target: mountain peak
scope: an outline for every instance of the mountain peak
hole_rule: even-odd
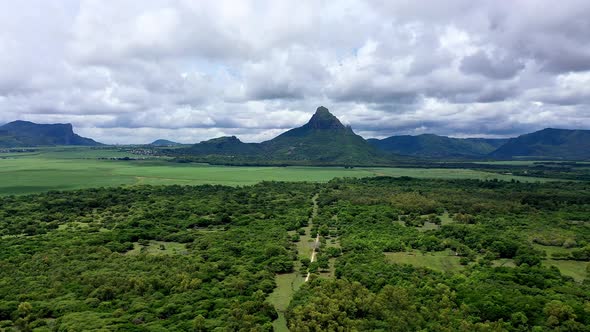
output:
[[[306,126],[315,129],[345,129],[345,126],[331,113],[329,111],[326,107],[322,106],[317,108],[315,113],[309,121]]]

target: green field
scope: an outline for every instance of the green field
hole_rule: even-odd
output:
[[[547,259],[543,264],[550,266],[554,266],[558,268],[562,274],[574,278],[577,282],[581,282],[588,278],[588,272],[587,268],[590,263],[582,261],[564,260],[559,260]]]
[[[197,185],[202,184],[249,185],[265,181],[300,181],[325,182],[337,177],[400,176],[423,178],[465,179],[490,179],[530,181],[548,181],[548,179],[512,176],[466,169],[360,168],[347,169],[339,167],[263,167],[212,166],[199,164],[187,164],[175,163],[156,158],[129,161],[117,160],[107,160],[103,158],[121,158],[125,157],[146,158],[115,149],[63,148],[47,148],[31,152],[16,154],[0,154],[0,195],[37,193],[52,190],[64,190],[97,187],[148,184],[154,185],[165,184]]]
[[[590,263],[583,261],[565,260],[561,260],[547,259],[543,261],[543,265],[548,267],[553,266],[559,269],[560,273],[566,276],[572,277],[576,282],[582,282],[589,277],[587,268]],[[514,260],[510,259],[498,259],[493,262],[493,266],[515,267]]]
[[[151,255],[165,255],[186,254],[187,250],[185,244],[175,242],[157,241],[151,241],[146,245],[142,245],[136,242],[134,244],[133,242],[134,248],[124,254],[131,255],[138,255],[143,253]]]
[[[267,300],[276,308],[279,316],[273,323],[273,326],[276,332],[288,331],[286,322],[285,313],[294,294],[301,286],[304,282],[304,277],[302,277],[300,273],[293,272],[295,273],[279,274],[274,278],[277,285],[273,293],[270,294]]]
[[[480,164],[499,165],[518,166],[529,166],[537,164],[550,163],[559,163],[568,162],[565,160],[505,160],[503,161],[485,161],[473,162],[471,163]],[[590,162],[584,161],[576,161],[577,164],[587,164]]]
[[[548,246],[536,244],[533,244],[533,247],[538,250],[543,251],[546,253],[548,258],[550,258],[554,254],[571,254],[571,252],[575,249],[573,248],[566,248],[558,246]]]
[[[461,270],[465,267],[459,263],[460,257],[454,255],[449,251],[445,251],[441,252],[429,252],[423,254],[419,252],[403,252],[385,253],[387,260],[393,263],[402,264],[409,264],[418,267],[424,267],[443,272],[456,272]]]

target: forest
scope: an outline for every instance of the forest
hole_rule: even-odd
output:
[[[287,329],[294,331],[590,331],[590,184],[586,182],[521,183],[517,181],[446,180],[382,177],[356,179],[335,179],[326,183],[262,182],[253,186],[233,187],[214,185],[190,186],[139,186],[60,191],[0,198],[0,328],[9,331],[272,331],[279,314],[268,298],[277,286],[276,277],[285,274],[312,275],[294,294],[285,313]],[[321,238],[314,262],[297,251],[302,242],[317,235]]]

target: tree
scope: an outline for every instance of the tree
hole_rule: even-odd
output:
[[[319,265],[317,261],[315,262],[310,263],[308,270],[309,273],[317,273],[319,269]]]
[[[198,315],[193,321],[193,328],[195,332],[203,332],[207,330],[206,327],[206,320],[202,315]]]
[[[554,300],[547,303],[543,311],[548,317],[546,323],[549,327],[557,327],[569,321],[573,321],[576,317],[574,310],[572,307],[558,300]]]
[[[307,269],[309,266],[311,262],[310,258],[304,257],[306,258],[301,258],[301,264],[303,269]]]
[[[317,256],[317,262],[320,269],[328,269],[329,267],[329,260],[328,256],[321,254]]]
[[[17,311],[19,318],[15,321],[15,326],[21,331],[27,332],[32,330],[29,323],[31,319],[30,313],[31,315],[32,305],[28,302],[21,302],[18,306]]]

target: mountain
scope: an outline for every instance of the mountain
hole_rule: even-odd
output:
[[[71,145],[88,146],[97,146],[102,144],[88,138],[81,137],[73,132],[73,128],[71,124],[38,124],[26,121],[19,120],[0,126],[0,147],[18,147],[41,146]]]
[[[241,155],[239,156],[248,155],[254,155],[262,152],[260,145],[256,143],[244,143],[234,136],[225,136],[201,142],[193,145],[185,150],[191,154],[200,155],[217,155],[230,156]]]
[[[147,145],[162,147],[166,147],[179,146],[183,144],[172,141],[163,139],[159,139]]]
[[[350,127],[344,126],[326,107],[319,107],[308,123],[300,127],[292,129],[270,140],[260,143],[244,143],[234,136],[228,137],[222,137],[199,143],[185,149],[179,149],[173,152],[185,156],[202,156],[198,160],[220,163],[290,164],[329,164],[348,165],[377,164],[387,160],[391,156],[377,150],[361,137],[355,134]]]
[[[574,130],[547,128],[542,130],[510,139],[506,144],[489,154],[489,157],[499,159],[527,158],[542,159],[562,159],[575,160],[590,159],[590,130]]]
[[[261,143],[265,151],[275,160],[307,161],[352,164],[379,159],[384,157],[364,139],[360,136],[355,134],[351,128],[343,125],[328,109],[322,106],[318,108],[307,124],[290,130],[268,141]]]
[[[454,138],[429,134],[424,134],[415,136],[406,135],[393,136],[383,139],[369,139],[368,142],[375,147],[381,150],[396,154],[410,156],[428,158],[471,158],[484,156],[492,152],[507,141],[507,139],[462,138]]]

